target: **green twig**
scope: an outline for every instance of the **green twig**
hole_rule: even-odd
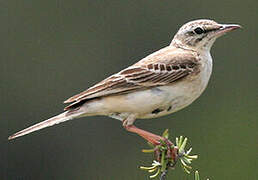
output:
[[[160,144],[156,145],[152,144],[152,149],[144,150],[142,150],[143,152],[148,153],[154,153],[156,160],[153,160],[152,166],[148,167],[141,166],[140,169],[145,170],[152,174],[149,178],[154,178],[160,175],[160,180],[165,180],[168,170],[169,169],[173,169],[177,162],[179,160],[184,171],[189,174],[192,168],[191,166],[192,160],[196,159],[199,157],[196,155],[190,155],[192,148],[191,148],[187,151],[185,151],[186,144],[188,139],[181,136],[178,138],[176,138],[176,145],[175,145],[168,140],[169,135],[168,130],[165,130],[162,136],[163,138],[164,139],[160,139]]]

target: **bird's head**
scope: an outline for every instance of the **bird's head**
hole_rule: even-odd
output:
[[[179,46],[179,47],[197,50],[210,50],[211,47],[216,39],[217,38],[221,36],[230,31],[240,28],[242,26],[235,24],[220,24],[212,20],[200,19],[202,20],[197,20],[191,21],[183,25],[178,31],[174,37],[171,43],[171,45]]]

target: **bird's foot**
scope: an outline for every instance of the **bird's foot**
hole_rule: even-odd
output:
[[[178,148],[174,146],[174,145],[171,141],[166,138],[162,138],[164,139],[160,140],[160,144],[155,146],[154,150],[154,154],[155,158],[158,162],[161,162],[162,154],[162,152],[165,152],[165,158],[168,159],[173,159],[173,162],[177,162],[178,154]],[[169,164],[168,165],[169,167],[173,167],[175,165]]]

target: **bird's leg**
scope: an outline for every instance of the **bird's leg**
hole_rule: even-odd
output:
[[[135,120],[136,119],[134,115],[130,115],[125,119],[123,121],[123,127],[128,131],[135,133],[139,135],[154,145],[158,145],[160,144],[160,140],[164,140],[164,138],[158,135],[156,135],[152,133],[146,131],[136,127],[136,126],[133,125],[133,123]]]
[[[166,139],[160,136],[149,132],[136,127],[137,126],[131,125],[127,125],[125,126],[124,126],[127,131],[135,133],[139,135],[145,139],[149,142],[153,144],[154,145],[160,145],[160,140],[164,140]]]
[[[137,126],[131,125],[127,125],[125,126],[124,126],[126,130],[137,134],[139,135],[155,146],[156,146],[154,149],[154,154],[156,158],[157,161],[160,162],[162,154],[158,146],[159,145],[161,145],[161,141],[163,141],[165,144],[167,148],[166,158],[172,158],[175,162],[177,155],[176,154],[177,152],[175,148],[171,148],[171,146],[174,144],[166,138],[149,132],[136,127]]]
[[[135,120],[135,116],[131,115],[124,120],[123,121],[123,125],[124,127],[127,131],[135,133],[142,137],[155,146],[161,145],[161,141],[162,141],[166,144],[167,148],[167,157],[170,158],[173,156],[172,150],[171,147],[174,144],[166,138],[152,133],[141,129],[133,125],[133,123]],[[161,154],[161,153],[158,147],[156,147],[155,150],[155,155],[158,161],[160,160]]]

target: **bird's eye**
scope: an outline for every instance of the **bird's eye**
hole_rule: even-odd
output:
[[[204,33],[204,30],[202,28],[198,27],[194,29],[194,31],[196,34],[200,34]]]

